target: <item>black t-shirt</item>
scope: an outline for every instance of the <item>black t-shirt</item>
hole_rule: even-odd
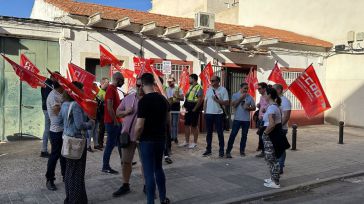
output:
[[[137,118],[145,118],[144,128],[139,141],[164,141],[166,136],[167,113],[169,108],[168,102],[163,95],[155,92],[144,95],[138,104],[138,113]]]
[[[42,87],[41,89],[42,105],[42,110],[47,110],[46,101],[49,94],[52,90],[53,89],[49,87],[53,87],[53,83],[51,79],[48,79],[44,82],[49,86]]]

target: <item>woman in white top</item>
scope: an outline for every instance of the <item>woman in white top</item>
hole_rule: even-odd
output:
[[[282,121],[281,112],[279,107],[281,103],[281,100],[277,93],[275,89],[271,88],[267,88],[267,98],[269,102],[269,106],[268,106],[266,111],[263,116],[264,125],[265,129],[263,135],[263,139],[265,155],[265,158],[269,166],[271,177],[270,179],[265,179],[264,186],[271,188],[280,188],[279,180],[280,176],[279,171],[280,173],[280,167],[279,163],[277,159],[279,158],[283,151],[281,150],[285,148],[281,138],[282,134],[281,135],[282,129]]]

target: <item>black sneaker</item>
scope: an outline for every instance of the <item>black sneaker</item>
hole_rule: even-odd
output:
[[[205,151],[202,156],[204,157],[211,156],[211,152],[209,151]]]
[[[178,144],[178,139],[176,139],[178,138],[174,139],[175,144]]]
[[[241,153],[240,154],[241,157],[245,157],[247,155],[244,153],[245,152]]]
[[[113,168],[109,168],[107,169],[102,169],[102,172],[107,173],[114,174],[118,174],[118,171],[111,169]]]
[[[126,194],[130,192],[130,188],[129,184],[123,184],[117,191],[113,193],[113,197],[118,197]]]
[[[230,158],[228,159],[232,158],[231,154],[230,153],[226,153],[226,158]]]
[[[91,147],[88,147],[87,150],[88,151],[92,153],[93,152],[94,152]]]
[[[171,158],[169,157],[165,157],[165,162],[168,164],[172,164],[173,162]]]
[[[46,182],[46,186],[48,190],[55,191],[57,190],[57,187],[55,185],[53,180],[49,180]]]
[[[160,204],[170,204],[170,199],[169,198],[165,198],[165,200],[160,202],[162,203]]]
[[[282,168],[280,171],[280,175],[282,175],[284,172]]]
[[[47,158],[49,157],[49,153],[47,152],[41,152],[40,157]]]
[[[259,153],[261,154],[256,155],[256,157],[261,158],[263,158],[265,156],[263,152]]]
[[[219,158],[223,158],[225,156],[224,153],[219,153]]]

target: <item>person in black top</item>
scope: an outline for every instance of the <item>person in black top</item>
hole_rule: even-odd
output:
[[[142,88],[145,94],[143,98],[139,101],[138,106],[137,120],[135,130],[136,137],[140,142],[141,159],[145,178],[147,195],[147,204],[154,204],[154,199],[155,185],[157,182],[159,195],[162,204],[170,203],[169,199],[166,196],[166,181],[164,171],[162,167],[163,153],[165,147],[166,131],[166,125],[169,121],[168,102],[162,95],[154,91],[154,85],[155,81],[153,75],[149,73],[146,73],[141,76]]]
[[[48,149],[48,145],[50,126],[50,120],[47,111],[46,101],[49,94],[53,89],[53,84],[54,80],[51,76],[51,78],[49,78],[45,81],[46,85],[46,86],[41,88],[42,108],[44,115],[44,125],[43,140],[42,145],[41,152],[40,156],[45,158],[49,157]],[[55,72],[58,73],[60,72]]]

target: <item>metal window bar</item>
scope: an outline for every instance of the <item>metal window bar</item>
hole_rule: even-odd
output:
[[[184,68],[188,68],[189,71],[190,67],[189,65],[180,65],[172,64],[171,69],[172,74],[171,75],[173,75],[176,81],[176,84],[179,84],[180,79],[180,75],[182,74]],[[157,70],[162,72],[162,65],[161,63],[157,63],[152,65],[157,69]],[[165,83],[167,79],[170,75],[165,75],[162,77],[164,81]]]
[[[288,90],[287,90],[284,95],[291,101],[292,105],[292,110],[303,110],[302,106],[299,100]],[[283,77],[285,80],[288,86],[302,73],[300,72],[284,72],[283,70]]]

